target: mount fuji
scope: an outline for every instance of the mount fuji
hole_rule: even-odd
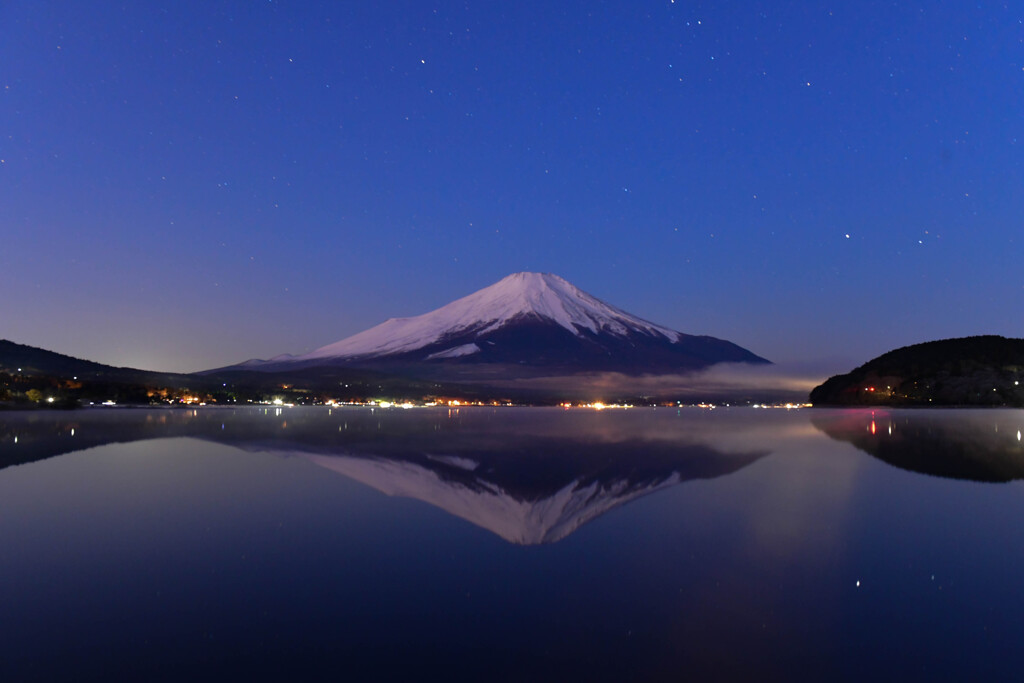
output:
[[[494,284],[421,316],[392,319],[358,334],[301,355],[282,355],[266,360],[253,360],[217,370],[279,372],[320,367],[350,367],[389,371],[412,371],[425,376],[486,374],[490,377],[509,377],[558,372],[566,373],[608,371],[639,374],[688,372],[723,362],[764,364],[770,362],[731,342],[708,336],[689,335],[649,322],[593,297],[555,274],[523,272],[512,274]]]

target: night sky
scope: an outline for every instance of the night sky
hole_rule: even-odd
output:
[[[683,332],[724,337],[774,361],[841,372],[891,348],[932,339],[990,333],[1024,337],[1024,4],[988,2],[623,2],[59,2],[5,0],[0,15],[0,337],[114,365],[186,372],[320,347],[393,317],[421,314],[521,270],[553,272],[619,308]]]

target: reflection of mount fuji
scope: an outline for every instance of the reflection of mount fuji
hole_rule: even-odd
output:
[[[985,482],[1005,482],[1024,478],[1024,444],[1020,435],[1024,426],[1024,414],[1018,410],[908,410],[896,411],[864,409],[838,412],[815,417],[811,420],[815,427],[834,439],[850,443],[859,449],[893,466],[910,471],[942,477]]]
[[[766,452],[725,453],[715,449],[685,420],[654,420],[640,411],[616,414],[527,409],[394,412],[390,411],[305,409],[303,410],[128,411],[60,414],[45,419],[8,421],[0,429],[0,468],[108,443],[177,436],[187,436],[228,444],[242,449],[296,455],[388,494],[417,498],[486,529],[513,543],[535,544],[559,541],[587,522],[629,501],[684,481],[729,475],[764,456]]]
[[[310,461],[378,489],[382,493],[420,499],[518,544],[542,544],[560,540],[593,519],[629,501],[687,480],[726,475],[758,459],[762,454],[726,456],[704,446],[657,448],[643,442],[591,445],[585,450],[567,440],[522,441],[507,452],[453,455],[450,448],[437,454],[411,452],[404,456],[304,454]]]

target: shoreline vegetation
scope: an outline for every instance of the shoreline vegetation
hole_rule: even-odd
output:
[[[891,350],[843,375],[833,376],[812,391],[809,398],[812,404],[822,406],[958,407],[1024,407],[1024,339],[985,335],[932,341]]]

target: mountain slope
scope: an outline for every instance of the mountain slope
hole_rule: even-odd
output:
[[[650,322],[601,301],[553,274],[515,273],[490,286],[423,315],[387,321],[363,332],[299,356],[281,355],[266,361],[254,360],[232,367],[241,370],[278,371],[289,368],[340,365],[412,370],[430,375],[429,368],[448,367],[489,366],[489,374],[516,375],[534,368],[569,372],[590,371],[623,371],[632,373],[675,372],[702,368],[720,362],[768,363],[768,361],[730,342],[712,337],[688,335]]]

